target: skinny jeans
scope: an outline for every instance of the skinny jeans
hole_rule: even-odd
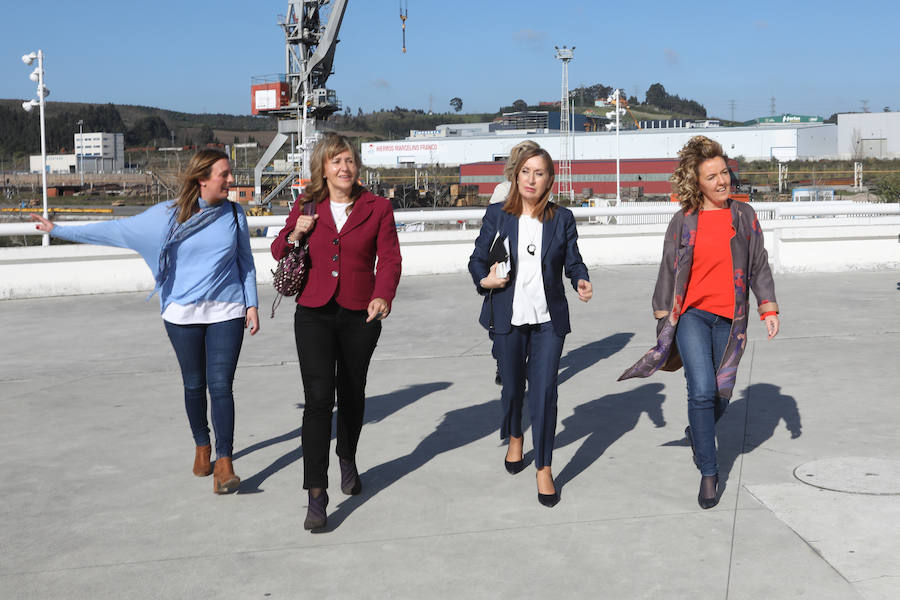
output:
[[[377,319],[366,324],[367,310],[346,310],[333,299],[323,307],[311,308],[298,305],[295,314],[295,336],[305,400],[302,422],[302,445],[304,470],[303,489],[328,488],[327,474],[332,426],[332,414],[337,402],[336,455],[346,460],[355,460],[365,409],[365,389],[369,364],[381,332],[381,322]]]
[[[676,330],[676,343],[684,365],[688,403],[688,416],[696,459],[702,475],[713,476],[718,474],[715,425],[727,409],[728,399],[717,396],[716,372],[722,360],[732,325],[732,320],[697,308],[689,308],[679,318]]]
[[[238,318],[215,323],[182,325],[164,322],[166,331],[174,349],[180,367],[183,382],[185,407],[195,444],[199,446],[211,445],[210,432],[207,419],[207,388],[209,392],[209,407],[215,438],[216,458],[231,457],[233,450],[234,415],[233,381],[243,341],[245,318]]]

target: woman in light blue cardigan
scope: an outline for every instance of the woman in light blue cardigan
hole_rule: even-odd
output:
[[[227,155],[218,150],[208,149],[196,153],[187,165],[179,196],[176,200],[156,205],[134,217],[79,226],[60,226],[33,214],[38,229],[60,238],[77,242],[129,248],[138,252],[145,260],[154,276],[165,327],[174,349],[182,372],[185,406],[196,446],[193,473],[198,476],[214,475],[214,493],[236,492],[241,481],[234,473],[231,459],[234,424],[233,380],[246,326],[253,336],[259,329],[256,277],[246,218],[241,207],[227,200],[228,189],[235,182]],[[210,410],[216,445],[215,469],[211,463],[211,443],[207,415],[206,389],[210,395]]]

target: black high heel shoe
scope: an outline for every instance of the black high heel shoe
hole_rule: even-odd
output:
[[[560,497],[558,492],[555,488],[555,483],[554,485],[554,493],[550,494],[543,494],[538,491],[538,500],[540,504],[546,507],[551,508],[560,502]]]
[[[702,476],[701,479],[700,490],[698,493],[698,504],[703,509],[708,509],[717,505],[718,501],[717,489],[718,483],[718,476],[717,474],[713,476]],[[713,492],[712,496],[704,495],[704,484],[706,483],[708,488],[708,481],[713,479]]]
[[[526,466],[524,458],[517,461],[510,461],[504,460],[504,465],[506,470],[509,474],[513,475],[517,474],[523,470]]]
[[[512,475],[518,474],[520,472],[525,468],[526,464],[524,458],[524,450],[523,452],[523,456],[520,460],[516,461],[509,461],[504,458],[504,465],[507,472]]]

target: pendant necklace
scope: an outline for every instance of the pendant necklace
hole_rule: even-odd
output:
[[[534,256],[536,251],[536,246],[534,242],[536,238],[537,234],[540,230],[540,222],[538,222],[538,227],[536,230],[532,230],[531,223],[531,219],[526,221],[526,229],[528,229],[530,234],[530,242],[526,248],[529,255]]]

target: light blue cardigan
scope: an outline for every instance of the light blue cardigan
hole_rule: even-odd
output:
[[[170,258],[174,258],[171,274],[159,290],[161,313],[172,301],[184,306],[206,300],[243,304],[247,307],[258,307],[255,264],[250,250],[248,225],[242,208],[237,204],[237,231],[230,201],[225,201],[211,207],[200,198],[199,203],[201,210],[219,211],[219,216],[205,227],[172,247]],[[76,242],[133,249],[143,257],[155,279],[159,265],[159,254],[167,233],[174,201],[158,204],[133,217],[78,226],[55,226],[51,232],[52,236]]]

